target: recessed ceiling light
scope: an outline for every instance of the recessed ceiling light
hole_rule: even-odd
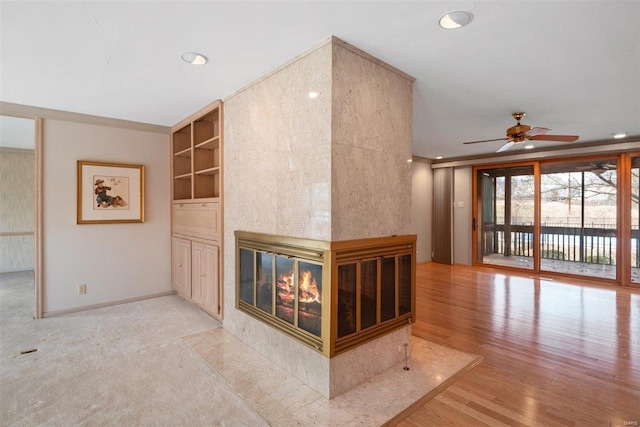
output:
[[[313,92],[313,91],[308,93],[308,97],[311,99],[314,99],[318,97],[319,95],[319,93],[317,92]]]
[[[474,16],[470,12],[462,11],[452,11],[440,17],[439,21],[439,25],[444,29],[455,29],[460,28],[469,24]]]
[[[205,56],[199,53],[193,52],[188,52],[186,53],[185,53],[181,56],[184,61],[193,65],[203,65],[207,63],[209,59]]]
[[[532,144],[527,144],[529,145],[525,145],[524,148],[525,149],[530,150],[528,149],[533,149],[534,147],[534,145]]]
[[[612,134],[615,139],[621,139],[626,137],[627,133],[625,132],[619,132],[621,133],[616,133]]]
[[[442,155],[439,155],[434,158],[438,160],[443,159],[443,156]]]

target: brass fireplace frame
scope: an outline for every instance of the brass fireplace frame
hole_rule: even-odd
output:
[[[416,235],[407,235],[328,242],[316,240],[241,231],[235,231],[236,241],[236,308],[292,337],[302,343],[330,358],[414,322],[415,318],[415,289]],[[321,300],[321,336],[319,337],[297,327],[297,309],[294,310],[296,320],[293,325],[267,313],[256,307],[255,288],[256,275],[254,270],[254,301],[253,305],[241,300],[240,295],[240,249],[254,251],[254,266],[255,270],[255,252],[293,257],[299,260],[322,266]],[[362,329],[360,323],[360,303],[358,298],[356,314],[357,324],[355,333],[344,337],[338,338],[338,268],[342,265],[385,258],[396,257],[395,288],[395,317],[386,321],[380,321],[381,266],[378,262],[377,275],[377,320],[374,326]],[[398,258],[407,255],[411,255],[410,311],[399,315],[399,299]],[[358,278],[356,296],[360,296],[361,283]]]

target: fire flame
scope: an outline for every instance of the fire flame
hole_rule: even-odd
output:
[[[307,303],[314,302],[321,303],[320,294],[317,285],[317,283],[311,271],[304,271],[300,273],[299,282],[299,301]]]
[[[291,270],[288,274],[284,274],[279,277],[277,281],[278,287],[282,289],[284,292],[289,293],[292,291],[293,287],[293,278],[294,274]]]
[[[282,304],[289,307],[293,308],[294,301],[295,297],[294,290],[294,275],[292,270],[287,274],[283,274],[278,277],[277,282],[277,286],[278,304]]]
[[[308,303],[315,302],[321,303],[321,297],[316,280],[311,271],[302,271],[299,276],[298,291],[298,302]],[[288,273],[280,275],[277,281],[278,294],[281,300],[291,302],[294,297],[294,272],[293,270]]]

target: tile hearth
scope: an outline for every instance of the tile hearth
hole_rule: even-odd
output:
[[[186,342],[206,361],[214,372],[219,375],[238,393],[240,397],[271,425],[280,426],[338,425],[343,426],[354,425],[379,426],[391,420],[416,403],[423,404],[443,387],[449,384],[480,362],[481,357],[447,348],[412,336],[412,355],[408,362],[409,370],[404,370],[404,362],[395,366],[331,400],[327,399],[278,367],[222,328],[218,328],[185,338]]]

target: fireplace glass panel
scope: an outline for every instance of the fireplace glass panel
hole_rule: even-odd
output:
[[[240,296],[240,300],[252,305],[254,302],[254,251],[244,249],[240,249],[240,273],[239,271],[240,288],[239,292]]]
[[[257,297],[256,306],[266,312],[271,314],[273,310],[273,255],[265,253],[257,252],[256,255],[256,289]]]
[[[395,267],[396,269],[395,257],[382,258],[382,268],[381,275],[382,279],[381,288],[381,321],[383,322],[395,318],[395,308],[396,304],[395,297]]]
[[[281,319],[291,324],[294,324],[295,286],[294,280],[295,260],[282,256],[276,256],[276,316]]]
[[[411,312],[411,292],[412,262],[411,255],[406,254],[398,257],[399,269],[399,316]]]
[[[376,325],[377,303],[377,260],[371,260],[361,262],[361,330]]]
[[[356,279],[357,265],[353,262],[352,264],[342,265],[338,267],[338,338],[343,337],[356,332]]]
[[[298,327],[319,337],[321,336],[321,328],[322,302],[321,298],[322,292],[322,266],[310,263],[299,261],[298,266]]]
[[[404,236],[342,241],[335,245],[331,242],[313,241],[288,237],[236,231],[236,308],[241,311],[279,330],[327,357],[334,357],[371,340],[403,327],[415,320],[411,310],[415,307],[414,299],[415,259],[415,236]]]

